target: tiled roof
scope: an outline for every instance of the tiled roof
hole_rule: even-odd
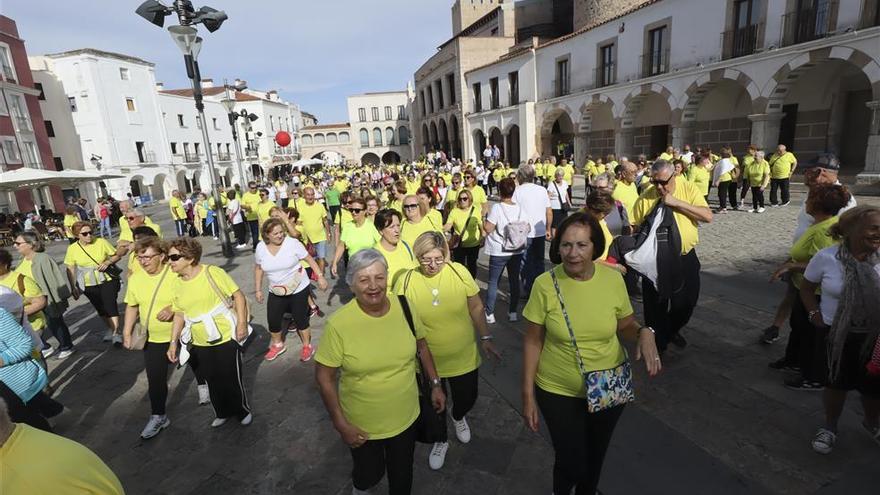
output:
[[[193,89],[173,89],[171,90],[161,90],[160,93],[191,98],[193,95]],[[214,96],[222,94],[226,91],[224,87],[212,87],[210,88],[203,88],[202,91],[204,96]],[[259,101],[263,99],[246,93],[239,92],[235,92],[235,97],[236,101]]]
[[[134,56],[90,48],[83,48],[79,49],[51,54],[45,55],[50,58],[59,58],[71,56],[87,54],[102,57],[114,58],[130,62],[147,65],[151,67],[155,66],[155,64]]]

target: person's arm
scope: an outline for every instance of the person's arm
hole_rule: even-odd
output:
[[[487,357],[501,359],[501,355],[494,346],[492,342],[493,338],[488,328],[485,315],[485,310],[480,296],[477,294],[467,298],[469,314],[479,337],[480,346]]]
[[[124,316],[123,335],[123,347],[127,349],[131,349],[131,338],[134,326],[138,318],[138,305],[127,305]]]
[[[315,372],[315,377],[322,401],[334,427],[340,435],[346,444],[353,448],[359,447],[368,440],[368,434],[350,423],[344,415],[339,400],[337,386],[337,380],[338,368],[329,367],[320,363],[316,363]]]
[[[664,203],[675,211],[683,214],[692,220],[699,222],[708,223],[712,222],[713,216],[711,209],[707,206],[696,206],[674,197],[672,194],[667,193],[661,197]]]
[[[24,311],[26,316],[30,316],[37,313],[45,308],[47,304],[47,297],[43,295],[28,298],[28,302],[24,306]]]
[[[647,371],[650,376],[655,376],[662,370],[662,365],[656,345],[654,331],[650,327],[644,326],[636,320],[635,315],[630,315],[622,319],[618,320],[618,333],[628,340],[633,341],[637,343],[635,360],[638,361],[644,358]]]
[[[821,312],[818,299],[815,292],[820,285],[805,278],[802,282],[799,292],[801,300],[809,317],[809,321],[817,328],[823,329],[828,327],[824,321]]]
[[[18,321],[9,312],[4,312],[0,317],[0,328],[3,334],[2,339],[5,345],[5,349],[0,354],[0,367],[3,367],[21,362],[31,358],[33,347],[33,342],[29,333],[23,330]]]
[[[417,352],[421,365],[422,370],[426,377],[431,383],[431,400],[436,412],[441,414],[445,409],[445,394],[442,387],[439,384],[439,376],[435,367],[432,355],[425,339],[422,338],[417,340]]]
[[[78,300],[78,299],[81,294],[81,290],[78,286],[76,282],[75,267],[74,265],[65,265],[68,281],[71,288],[71,292],[74,300]]]
[[[339,235],[337,238],[336,247],[334,251],[334,256],[330,267],[331,269],[331,275],[336,278],[337,275],[337,265],[340,259],[342,258],[344,250],[344,246]]]
[[[325,291],[328,285],[327,282],[313,257],[311,255],[307,255],[304,259],[312,270],[317,276],[318,286],[320,290]]]
[[[254,272],[255,288],[255,298],[258,304],[262,304],[264,301],[264,296],[262,292],[264,271],[259,264],[255,264]]]
[[[322,219],[322,221],[323,227],[326,233],[328,240],[331,238],[332,231],[331,230],[329,221],[327,216],[325,213],[325,215]]]
[[[789,260],[778,267],[774,272],[771,277],[771,282],[774,281],[779,280],[784,274],[792,272],[803,272],[806,268],[809,262],[796,262],[792,260]]]
[[[128,252],[132,244],[126,242],[124,243],[120,243],[116,249],[113,255],[104,260],[97,268],[97,270],[102,272],[106,270],[110,265],[116,263],[124,257]]]
[[[551,240],[552,238],[551,226],[553,223],[553,217],[552,208],[548,206],[545,210],[545,219],[546,233],[545,235],[547,240]]]
[[[237,317],[235,333],[234,337],[239,341],[243,341],[248,335],[247,329],[248,325],[247,304],[246,296],[240,289],[232,294],[235,312]]]
[[[535,381],[539,360],[543,347],[546,330],[544,326],[528,321],[523,340],[523,367],[522,384],[523,416],[527,425],[533,432],[537,432],[539,424],[538,410],[535,397]]]
[[[797,166],[797,161],[793,154],[793,161],[791,165],[790,172],[790,176],[793,175],[794,172]]]

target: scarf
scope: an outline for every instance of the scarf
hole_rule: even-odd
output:
[[[829,333],[828,358],[830,377],[832,382],[840,372],[842,350],[850,333],[866,333],[865,345],[861,355],[866,358],[873,349],[880,332],[880,307],[877,303],[880,299],[880,277],[874,267],[880,263],[880,252],[871,253],[863,262],[853,257],[846,244],[842,243],[839,248],[837,258],[843,267],[844,277],[843,292]]]

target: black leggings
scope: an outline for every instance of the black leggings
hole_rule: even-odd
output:
[[[764,192],[762,191],[760,186],[751,186],[753,208],[757,210],[759,208],[764,208]]]
[[[236,342],[232,340],[215,346],[193,346],[191,352],[198,360],[199,371],[206,380],[209,387],[211,402],[217,418],[224,418],[235,417],[240,420],[245,418],[250,412],[242,375],[241,346]]]
[[[168,344],[147,342],[144,347],[144,354],[145,370],[148,382],[148,393],[151,405],[151,415],[165,415],[168,390],[167,380],[170,363],[167,357]],[[198,385],[206,384],[205,379],[199,374],[198,358],[192,353],[187,363],[195,375]]]
[[[794,299],[789,321],[791,329],[786,349],[785,358],[787,365],[800,366],[803,379],[824,384],[827,382],[828,374],[826,347],[826,330],[816,328],[809,319],[807,311],[800,296]],[[821,301],[821,296],[817,295],[817,301]]]
[[[568,397],[548,392],[536,387],[536,397],[538,405],[548,427],[555,453],[555,459],[553,473],[553,493],[557,495],[570,494],[572,488],[576,487],[575,495],[594,495],[597,489],[605,456],[615,428],[625,406],[618,406],[595,413],[588,413],[586,399]]]
[[[478,394],[478,370],[477,369],[460,376],[445,378],[442,381],[445,393],[452,398],[453,405],[451,412],[453,419],[460,421],[473,407],[476,401]],[[441,433],[441,442],[446,442],[448,438],[446,423],[448,423],[447,416],[444,411],[441,415],[444,423],[444,427],[440,429]]]
[[[778,190],[781,194],[781,200],[782,204],[790,202],[790,192],[789,194],[790,179],[775,179],[771,178],[769,198],[771,205],[775,205],[780,204],[777,198]]]
[[[453,261],[460,263],[466,266],[466,267],[471,274],[476,280],[477,274],[477,260],[478,260],[480,245],[470,247],[465,247],[459,246],[453,250]]]
[[[732,180],[728,181],[719,182],[718,191],[719,206],[723,209],[727,207],[727,199],[729,198],[731,206],[734,208],[738,208],[737,189],[737,182]]]
[[[377,440],[367,440],[361,447],[349,449],[353,460],[352,480],[354,488],[361,490],[367,490],[378,484],[387,471],[388,477],[389,495],[407,495],[411,494],[413,475],[413,457],[415,445],[415,429],[412,425],[403,432],[393,437]]]
[[[237,245],[243,245],[246,243],[247,229],[247,224],[243,221],[237,224],[233,224],[232,226],[236,241]]]
[[[22,401],[20,397],[5,384],[4,382],[0,381],[0,396],[6,403],[9,416],[12,422],[17,423],[23,423],[45,431],[52,432],[52,428],[46,418],[40,414],[38,404],[35,400],[36,397],[27,402]]]

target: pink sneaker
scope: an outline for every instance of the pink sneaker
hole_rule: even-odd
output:
[[[302,362],[306,362],[312,359],[315,352],[314,346],[310,345],[306,345],[302,347],[300,359]]]
[[[268,361],[272,361],[276,359],[280,355],[286,351],[286,347],[282,344],[277,345],[270,345],[269,349],[265,355],[265,359]]]

